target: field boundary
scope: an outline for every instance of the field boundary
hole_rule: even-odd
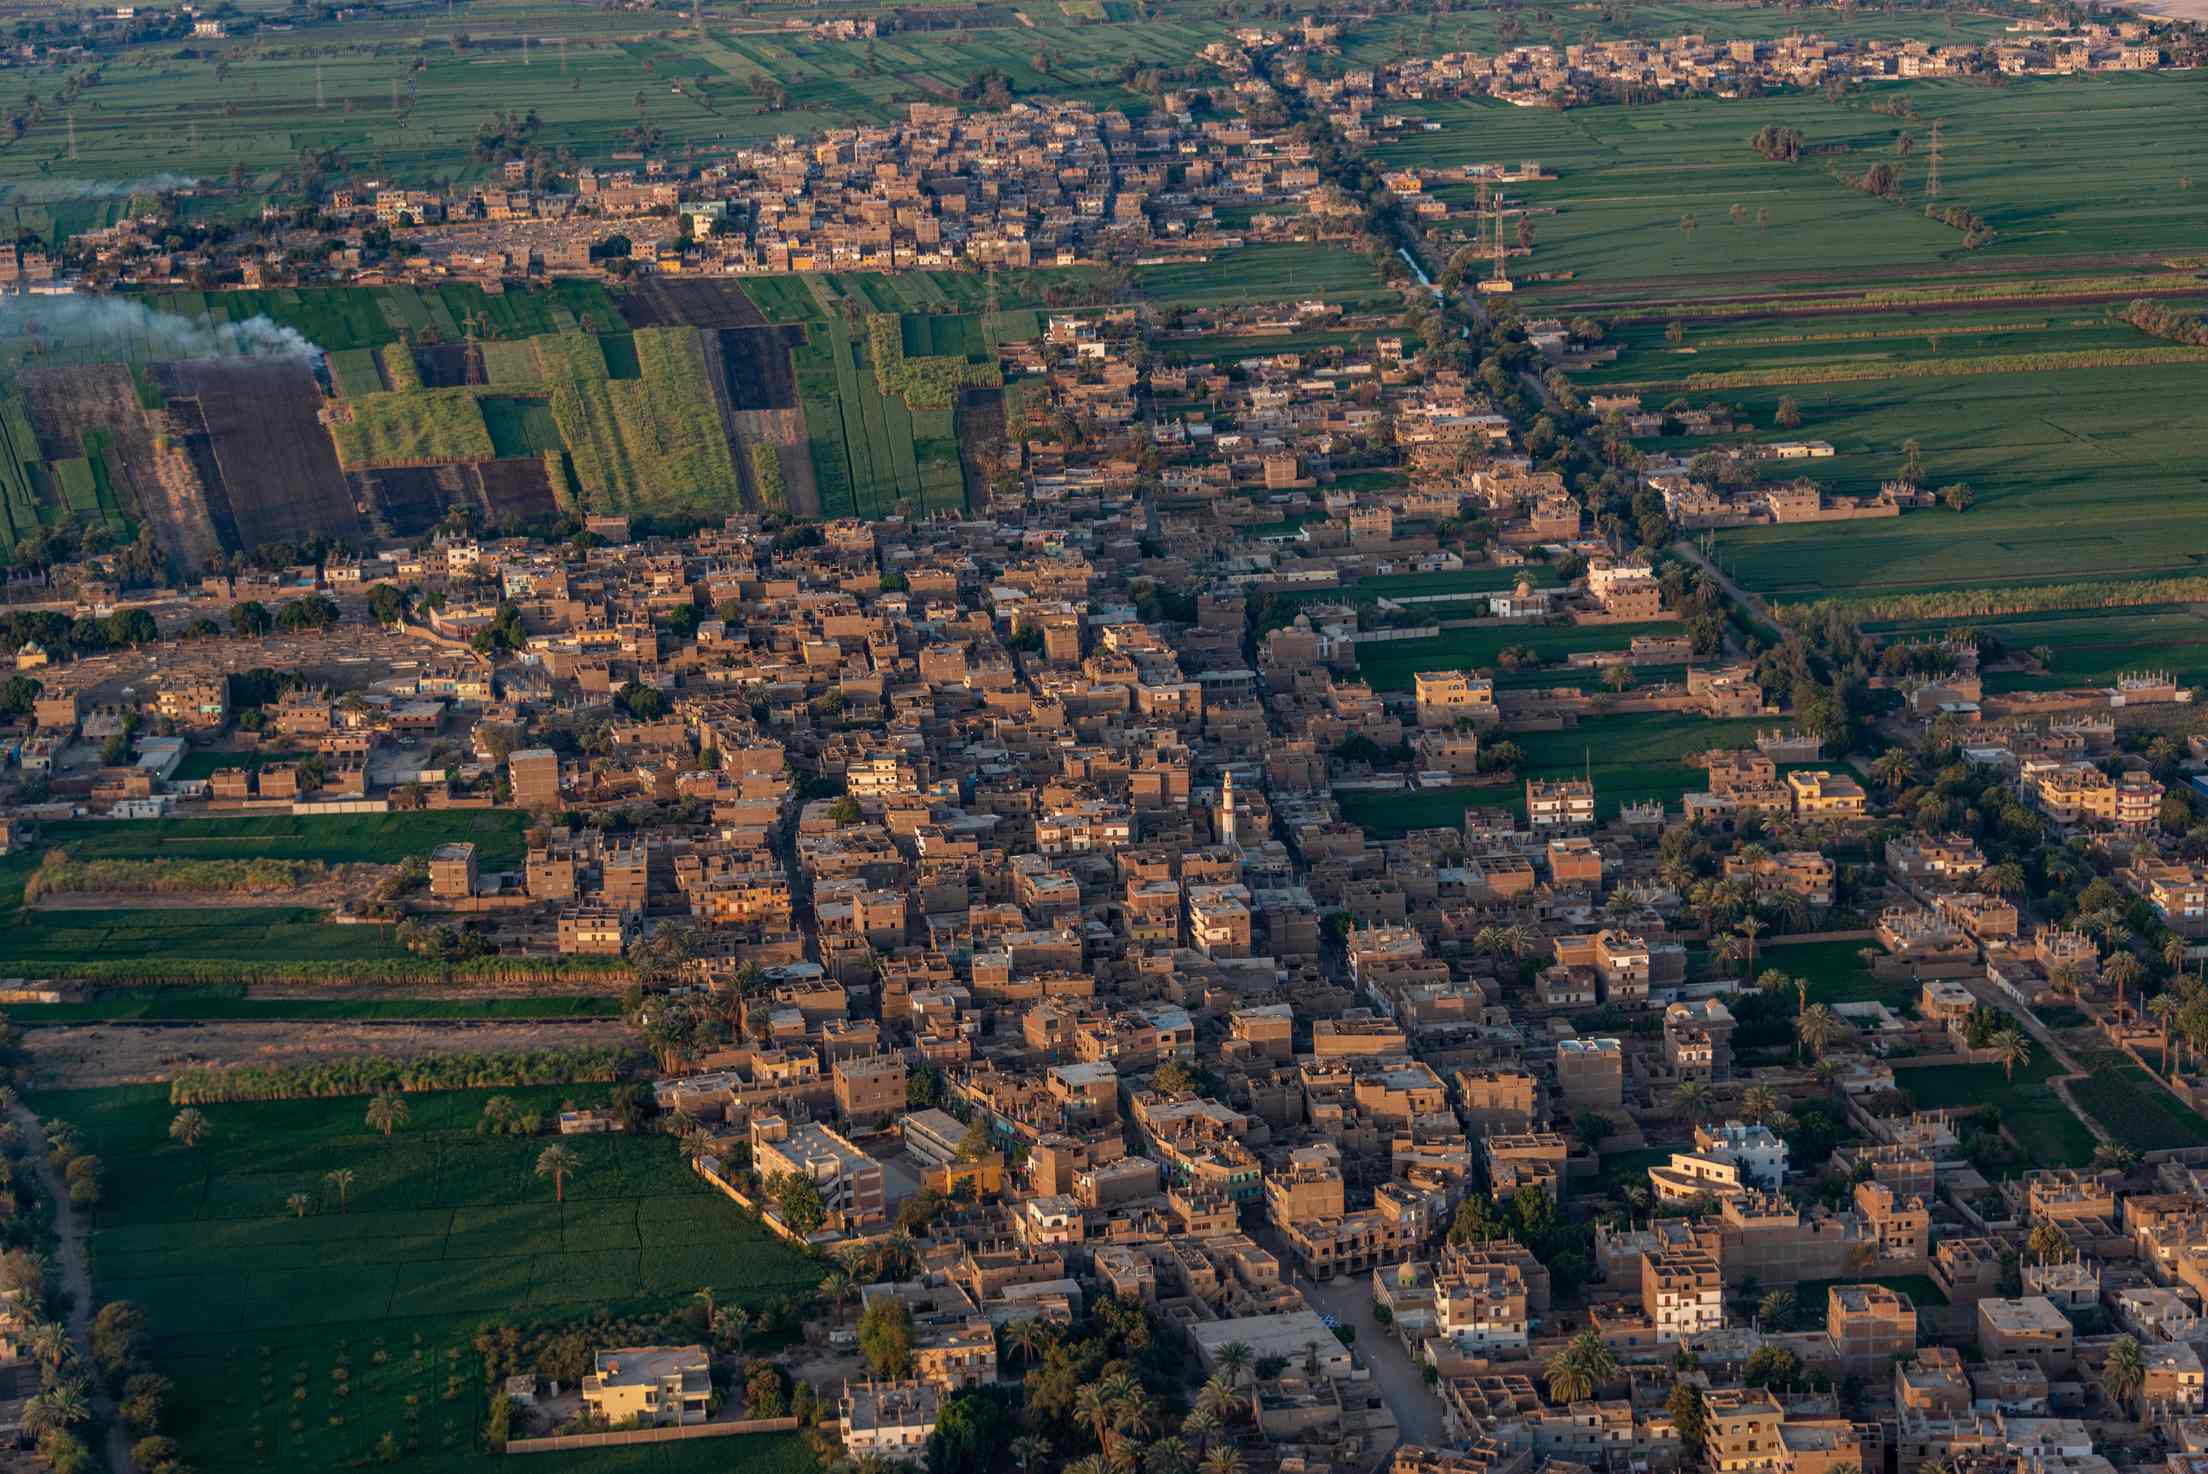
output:
[[[585,1434],[557,1435],[507,1441],[505,1453],[515,1455],[644,1444],[653,1444],[749,1434],[795,1432],[801,1425],[796,1417],[772,1418],[625,1430]]]

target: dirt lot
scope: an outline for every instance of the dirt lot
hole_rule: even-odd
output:
[[[74,1088],[163,1081],[179,1069],[196,1066],[269,1065],[368,1053],[399,1055],[571,1048],[635,1042],[626,1024],[610,1021],[441,1022],[432,1024],[318,1023],[212,1023],[181,1026],[114,1025],[59,1026],[24,1031],[24,1050],[35,1082]]]

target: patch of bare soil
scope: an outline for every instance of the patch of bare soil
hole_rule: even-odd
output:
[[[616,1045],[633,1041],[633,1034],[622,1022],[606,1021],[442,1021],[433,1023],[301,1022],[217,1022],[182,1025],[98,1024],[24,1030],[23,1048],[35,1083],[72,1088],[163,1082],[187,1067],[294,1064],[349,1055],[374,1054],[405,1056],[456,1052],[479,1053]]]

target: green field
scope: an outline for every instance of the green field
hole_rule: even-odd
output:
[[[619,1017],[619,999],[597,995],[550,995],[508,998],[322,998],[249,996],[242,988],[101,989],[95,996],[71,1003],[9,1005],[5,1017],[19,1026],[50,1026],[101,1022],[264,1021],[319,1021],[352,1020],[379,1022],[532,1019],[562,1020]]]
[[[2035,1044],[2032,1059],[2009,1079],[1999,1065],[1953,1065],[1897,1070],[1897,1082],[1920,1109],[1989,1107],[2014,1136],[2031,1166],[2083,1165],[2091,1159],[2097,1143],[2091,1132],[2043,1082],[2063,1071],[2045,1048]]]
[[[1523,784],[1506,784],[1471,788],[1454,788],[1437,790],[1364,792],[1336,790],[1344,818],[1380,836],[1396,836],[1417,828],[1460,828],[1467,810],[1474,807],[1501,809],[1521,818],[1524,812]]]
[[[2098,1050],[2080,1059],[2087,1072],[2086,1078],[2072,1082],[2069,1088],[2080,1105],[2119,1142],[2139,1153],[2208,1143],[2208,1120],[2184,1105],[2125,1056],[2115,1050]]]
[[[1358,646],[1359,674],[1378,691],[1413,690],[1415,675],[1421,671],[1476,669],[1497,673],[1500,652],[1513,647],[1532,651],[1544,665],[1561,664],[1574,652],[1625,651],[1635,637],[1683,635],[1684,626],[1666,621],[1618,625],[1504,625],[1445,631],[1439,636],[1373,643]],[[1537,673],[1527,673],[1532,684],[1542,684]]]
[[[1591,776],[1596,788],[1598,818],[1613,817],[1622,803],[1660,799],[1675,810],[1684,794],[1706,788],[1706,771],[1684,760],[1706,750],[1750,745],[1762,724],[1752,720],[1712,721],[1692,715],[1635,715],[1594,718],[1574,728],[1555,731],[1499,733],[1487,739],[1491,743],[1512,742],[1527,758],[1520,779],[1552,780]],[[1513,784],[1407,792],[1343,792],[1340,796],[1344,817],[1383,836],[1414,828],[1458,826],[1468,806],[1501,807],[1523,818],[1524,784]]]
[[[461,387],[370,394],[347,400],[343,411],[347,417],[332,422],[331,431],[340,463],[348,469],[419,466],[441,463],[486,461],[497,455],[475,390]]]
[[[2208,515],[2197,493],[2208,477],[2208,369],[2163,366],[1741,390],[1724,395],[1758,425],[1771,424],[1779,398],[1792,393],[1802,404],[1802,435],[1832,441],[1839,455],[1814,462],[1779,463],[1788,475],[1800,469],[1832,492],[1866,494],[1901,472],[1904,442],[1918,440],[1929,483],[1967,482],[1978,500],[1965,514],[1934,507],[1890,519],[1730,530],[1717,534],[1717,550],[1727,569],[1748,588],[1783,599],[2192,572],[2208,557]]]
[[[1557,213],[1540,217],[1531,263],[1512,272],[1576,273],[1568,284],[1533,287],[1543,301],[1612,301],[1752,290],[1821,290],[1863,273],[1951,265],[2026,267],[2066,258],[2195,251],[2208,227],[2208,193],[2178,188],[2194,162],[2184,150],[2141,147],[2142,140],[2199,135],[2208,125],[2208,99],[2183,73],[2028,80],[1995,89],[1941,80],[1885,85],[1835,106],[1815,94],[1730,101],[1704,97],[1633,108],[1525,109],[1483,100],[1406,103],[1407,115],[1443,122],[1440,133],[1411,132],[1375,151],[1382,164],[1442,166],[1482,160],[1537,158],[1558,180],[1510,187],[1508,196]],[[1934,117],[1943,122],[1943,204],[1965,204],[1999,232],[1990,246],[1967,253],[1960,233],[1923,216],[1924,145]],[[1879,160],[1899,166],[1910,203],[1900,206],[1851,189],[1827,175],[1828,161],[1855,175]],[[1795,164],[1765,162],[1748,147],[1747,137],[1765,122],[1801,129],[1812,155]],[[1901,98],[1917,112],[1914,121],[1871,111],[1871,102]],[[1471,185],[1444,185],[1434,193],[1462,208],[1474,202]],[[1917,152],[1897,158],[1896,138],[1910,131]],[[1737,12],[1729,12],[1722,34],[1737,34]]]
[[[1920,1275],[1869,1277],[1854,1276],[1842,1279],[1803,1281],[1792,1287],[1802,1310],[1820,1319],[1824,1316],[1828,1302],[1828,1291],[1835,1286],[1875,1284],[1906,1294],[1918,1306],[1944,1306],[1949,1303],[1946,1296],[1928,1276]]]
[[[461,343],[471,319],[480,325],[480,337],[517,339],[574,328],[587,319],[601,329],[619,327],[619,310],[603,285],[591,280],[557,280],[542,288],[489,294],[474,284],[446,283],[433,286],[315,287],[202,292],[185,291],[150,294],[149,305],[193,320],[237,323],[264,316],[298,331],[325,350],[358,350],[398,342],[403,334],[420,343]],[[346,358],[347,371],[366,391],[358,357]]]
[[[2061,305],[2050,308],[2017,303],[1959,312],[1898,311],[1844,315],[1768,316],[1682,324],[1683,342],[1670,342],[1670,323],[1654,320],[1617,324],[1605,337],[1623,350],[1617,360],[1579,375],[1587,385],[1675,382],[1702,375],[1858,374],[1868,380],[1904,371],[1930,376],[1943,367],[1960,373],[1976,359],[2023,353],[2066,353],[2154,347],[2158,342],[2094,305]],[[2196,273],[2167,273],[2139,277],[2140,283],[2166,282],[2171,289],[2199,281]],[[1793,392],[1807,404],[1828,386],[1806,383]],[[1673,391],[1665,388],[1643,396],[1655,405],[1667,402]],[[1778,431],[1761,421],[1758,427],[1776,434],[1812,433]]]
[[[83,859],[227,859],[260,857],[342,863],[391,863],[408,856],[425,856],[439,844],[464,840],[476,843],[478,864],[486,870],[513,867],[523,860],[524,816],[508,810],[448,810],[365,815],[228,817],[204,819],[121,820],[69,820],[43,826],[43,839]]]
[[[561,1204],[531,1170],[545,1140],[476,1134],[487,1090],[410,1096],[410,1121],[388,1140],[364,1127],[361,1098],[206,1106],[211,1135],[197,1150],[170,1141],[167,1089],[156,1086],[44,1094],[36,1108],[74,1123],[105,1167],[106,1198],[93,1217],[90,1252],[99,1299],[130,1299],[148,1314],[153,1364],[176,1381],[174,1432],[195,1467],[228,1471],[330,1469],[373,1463],[372,1446],[388,1431],[406,1447],[399,1469],[456,1474],[503,1467],[504,1459],[479,1445],[486,1403],[480,1361],[468,1344],[484,1324],[580,1323],[599,1313],[652,1318],[683,1310],[701,1286],[746,1307],[809,1293],[822,1271],[686,1170],[670,1137],[584,1136],[562,1142],[582,1159]],[[752,1471],[799,1474],[811,1463],[793,1436],[538,1457],[549,1471]],[[499,1091],[540,1112],[605,1098],[600,1086]],[[356,1174],[342,1210],[323,1174],[341,1168]],[[285,1206],[295,1192],[312,1200],[305,1217]]]
[[[2108,684],[2127,671],[2167,670],[2183,685],[2208,680],[2208,616],[2189,606],[2147,606],[2112,610],[2062,611],[1989,619],[1874,623],[1866,628],[1889,638],[1938,639],[1961,627],[1995,637],[2012,652],[2027,653],[2044,648],[2050,655],[2045,673],[1996,671],[1983,676],[1988,693]]]
[[[147,961],[210,962],[243,958],[263,962],[370,962],[399,960],[409,956],[384,927],[328,924],[318,908],[209,905],[205,906],[31,911],[0,932],[0,967],[35,973],[42,968],[86,961],[117,962]]]
[[[1895,1009],[1914,1000],[1914,993],[1908,983],[1888,984],[1874,978],[1858,956],[1866,941],[1833,941],[1787,945],[1766,944],[1758,950],[1757,968],[1759,973],[1770,968],[1807,981],[1809,1001],[1831,1004],[1874,1001]]]

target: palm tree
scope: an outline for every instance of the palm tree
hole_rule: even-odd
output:
[[[186,1107],[173,1118],[169,1127],[169,1136],[188,1148],[194,1148],[211,1133],[211,1126],[204,1114],[195,1108]]]
[[[1610,1384],[1618,1374],[1618,1364],[1611,1350],[1598,1333],[1590,1329],[1577,1333],[1569,1344],[1575,1356],[1587,1372],[1594,1386],[1598,1390]]]
[[[409,1108],[404,1098],[395,1091],[386,1090],[373,1097],[367,1109],[365,1119],[367,1125],[390,1138],[396,1129],[408,1122]]]
[[[311,1207],[313,1201],[306,1193],[293,1193],[286,1199],[287,1207],[299,1218],[304,1218]]]
[[[710,1326],[714,1320],[716,1307],[715,1291],[709,1286],[699,1288],[693,1294],[693,1300],[703,1303],[706,1324]]]
[[[1196,1405],[1200,1409],[1207,1408],[1220,1418],[1222,1426],[1234,1419],[1240,1411],[1241,1397],[1235,1386],[1222,1374],[1216,1374],[1205,1382],[1198,1395]]]
[[[2120,1337],[2110,1347],[2100,1380],[2101,1387],[2115,1405],[2122,1406],[2133,1401],[2143,1389],[2147,1368],[2146,1359],[2140,1344],[2129,1334]],[[2138,1405],[2141,1425],[2145,1422],[2145,1408],[2142,1400]]]
[[[1063,1474],[1112,1474],[1109,1464],[1101,1455],[1091,1454],[1067,1464]]]
[[[340,1210],[343,1214],[348,1208],[350,1189],[356,1179],[356,1173],[351,1168],[342,1168],[325,1173],[324,1179],[338,1194],[340,1201]]]
[[[1586,1369],[1577,1361],[1569,1345],[1551,1355],[1544,1368],[1551,1402],[1563,1406],[1588,1399],[1593,1393],[1593,1384]]]
[[[1156,1408],[1142,1392],[1137,1390],[1117,1402],[1113,1410],[1112,1425],[1115,1433],[1131,1447],[1134,1442],[1145,1440],[1158,1431],[1159,1421]]]
[[[2190,951],[2190,944],[2181,936],[2173,932],[2165,936],[2161,950],[2162,960],[2167,968],[2174,973],[2182,968]]]
[[[753,1326],[753,1319],[750,1313],[740,1307],[715,1313],[712,1323],[716,1337],[733,1343],[740,1358],[743,1354],[746,1334]]]
[[[30,1351],[33,1359],[52,1372],[58,1372],[74,1353],[74,1346],[66,1329],[60,1322],[44,1321],[33,1326],[25,1337],[25,1348]]]
[[[1754,916],[1743,917],[1737,925],[1737,930],[1746,942],[1746,959],[1748,970],[1753,973],[1755,965],[1756,949],[1755,943],[1756,938],[1765,928],[1764,923]]]
[[[2105,1142],[2096,1147],[2091,1164],[2096,1168],[2127,1172],[2138,1163],[2138,1155],[2134,1150],[2119,1143]]]
[[[1793,1291],[1781,1288],[1773,1290],[1765,1294],[1759,1303],[1758,1314],[1762,1327],[1768,1330],[1783,1330],[1791,1323],[1797,1307],[1796,1297]]]
[[[564,1185],[567,1178],[579,1169],[579,1160],[575,1153],[564,1146],[555,1144],[545,1148],[538,1158],[534,1170],[536,1177],[550,1179],[554,1182],[556,1202],[564,1202]]]
[[[2081,990],[2083,979],[2082,969],[2075,963],[2068,960],[2056,965],[2049,973],[2050,982],[2057,992],[2066,997],[2075,998]]]
[[[1906,751],[1896,748],[1887,751],[1872,763],[1872,775],[1884,786],[1890,795],[1899,791],[1915,778],[1917,771],[1916,761]]]
[[[1808,1005],[1797,1017],[1798,1052],[1805,1045],[1813,1057],[1821,1058],[1825,1051],[1840,1034],[1844,1025],[1824,1002]]]
[[[1168,1435],[1151,1444],[1144,1454],[1145,1474],[1188,1474],[1191,1461],[1189,1447],[1183,1439]]]
[[[1022,1474],[1026,1474],[1032,1464],[1048,1457],[1051,1447],[1048,1441],[1038,1436],[1023,1434],[1013,1439],[1009,1446],[1010,1452]]]
[[[1106,1446],[1113,1401],[1100,1382],[1092,1382],[1081,1386],[1076,1393],[1074,1411],[1077,1420],[1088,1424],[1100,1447]]]
[[[1230,1445],[1220,1444],[1208,1450],[1198,1464],[1198,1474],[1244,1474],[1244,1461],[1240,1453]]]
[[[830,1301],[835,1318],[840,1320],[843,1307],[856,1287],[856,1281],[849,1268],[838,1263],[828,1271],[818,1287],[819,1293]]]
[[[77,1426],[89,1420],[92,1413],[82,1390],[72,1383],[59,1383],[32,1397],[24,1407],[22,1422],[26,1430],[36,1433],[51,1429],[65,1429]]]
[[[2015,1027],[2008,1027],[1996,1033],[1988,1043],[1997,1060],[2003,1065],[2006,1079],[2012,1081],[2015,1067],[2028,1064],[2032,1056],[2032,1047],[2028,1038]]]
[[[1775,1089],[1767,1085],[1756,1085],[1748,1088],[1743,1094],[1741,1104],[1743,1113],[1752,1123],[1765,1124],[1778,1117],[1782,1111],[1780,1099]]]
[[[1222,1345],[1216,1356],[1216,1363],[1220,1372],[1226,1375],[1230,1383],[1238,1385],[1249,1375],[1254,1365],[1255,1358],[1252,1349],[1245,1343],[1237,1341]]]
[[[1207,1449],[1210,1441],[1221,1432],[1222,1424],[1216,1412],[1199,1403],[1183,1420],[1181,1427],[1183,1434],[1194,1440],[1199,1451]]]
[[[2146,975],[2146,968],[2137,956],[2128,951],[2118,951],[2102,965],[2102,974],[2115,989],[2117,1011],[2121,1014],[2127,986],[2138,984]]]
[[[1707,1119],[1713,1107],[1713,1098],[1711,1088],[1702,1081],[1690,1079],[1682,1082],[1675,1090],[1675,1099],[1679,1108],[1690,1120],[1697,1121]]]
[[[1718,938],[1712,948],[1712,955],[1730,971],[1733,964],[1742,959],[1750,949],[1744,939],[1728,934]]]
[[[2171,1038],[2172,1020],[2183,1008],[2182,1000],[2174,990],[2166,990],[2147,1001],[2145,1007],[2147,1013],[2157,1019],[2161,1032],[2162,1059],[2166,1074],[2175,1079],[2175,1069]]]

